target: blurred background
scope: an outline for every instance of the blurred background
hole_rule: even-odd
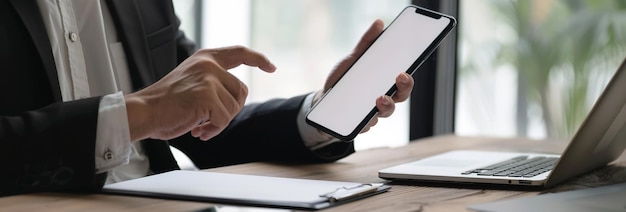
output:
[[[456,30],[416,74],[416,88],[410,101],[399,104],[393,116],[383,120],[369,132],[357,137],[357,150],[387,146],[401,146],[414,139],[435,135],[452,133],[467,136],[486,136],[546,138],[553,140],[567,140],[573,135],[615,70],[626,55],[626,1],[614,0],[493,0],[471,1],[345,0],[341,1],[319,0],[266,0],[262,1],[240,0],[174,0],[175,8],[182,22],[182,29],[204,49],[233,45],[244,45],[265,53],[278,67],[277,73],[269,74],[242,66],[232,71],[251,88],[248,102],[263,101],[272,98],[285,98],[310,92],[320,89],[327,75],[334,65],[350,52],[368,26],[377,18],[388,24],[406,5],[415,4],[455,16],[458,21]]]

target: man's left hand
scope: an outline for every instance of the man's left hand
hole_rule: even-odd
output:
[[[332,70],[325,83],[323,90],[317,92],[313,100],[314,105],[328,89],[332,86],[365,51],[383,31],[384,27],[384,23],[380,20],[376,20],[365,33],[351,54],[349,55],[343,60]],[[379,118],[383,118],[391,116],[395,109],[395,103],[402,102],[408,99],[413,88],[414,82],[413,78],[409,74],[402,72],[396,78],[396,82],[397,90],[395,94],[391,96],[382,95],[375,100],[378,112],[363,129],[361,133],[369,131],[370,128],[377,124]]]

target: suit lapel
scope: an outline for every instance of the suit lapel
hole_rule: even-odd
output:
[[[36,1],[32,0],[11,0],[11,2],[24,23],[34,42],[42,62],[43,62],[48,79],[52,89],[55,101],[62,102],[62,98],[53,54],[52,53],[50,43],[44,23]]]
[[[107,0],[107,3],[116,26],[119,37],[121,38],[124,45],[125,51],[129,60],[130,72],[134,88],[139,89],[147,86],[156,81],[156,78],[153,71],[152,62],[150,58],[150,52],[146,37],[147,35],[144,29],[139,8],[135,0]]]

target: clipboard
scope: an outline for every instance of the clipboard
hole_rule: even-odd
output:
[[[361,199],[387,191],[391,187],[382,183],[372,183],[366,184],[350,182],[315,180],[248,175],[198,171],[175,170],[168,172],[131,180],[105,185],[102,192],[106,194],[115,194],[180,200],[184,200],[236,205],[292,209],[305,209],[312,210],[325,208]]]

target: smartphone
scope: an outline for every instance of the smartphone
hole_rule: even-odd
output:
[[[335,137],[345,141],[354,139],[378,111],[375,105],[376,98],[384,94],[391,95],[396,92],[395,79],[402,72],[413,74],[436,48],[450,31],[455,27],[456,21],[453,17],[423,8],[411,5],[403,9],[400,13],[384,30],[368,48],[343,75],[321,98],[306,115],[306,122],[311,125]]]

